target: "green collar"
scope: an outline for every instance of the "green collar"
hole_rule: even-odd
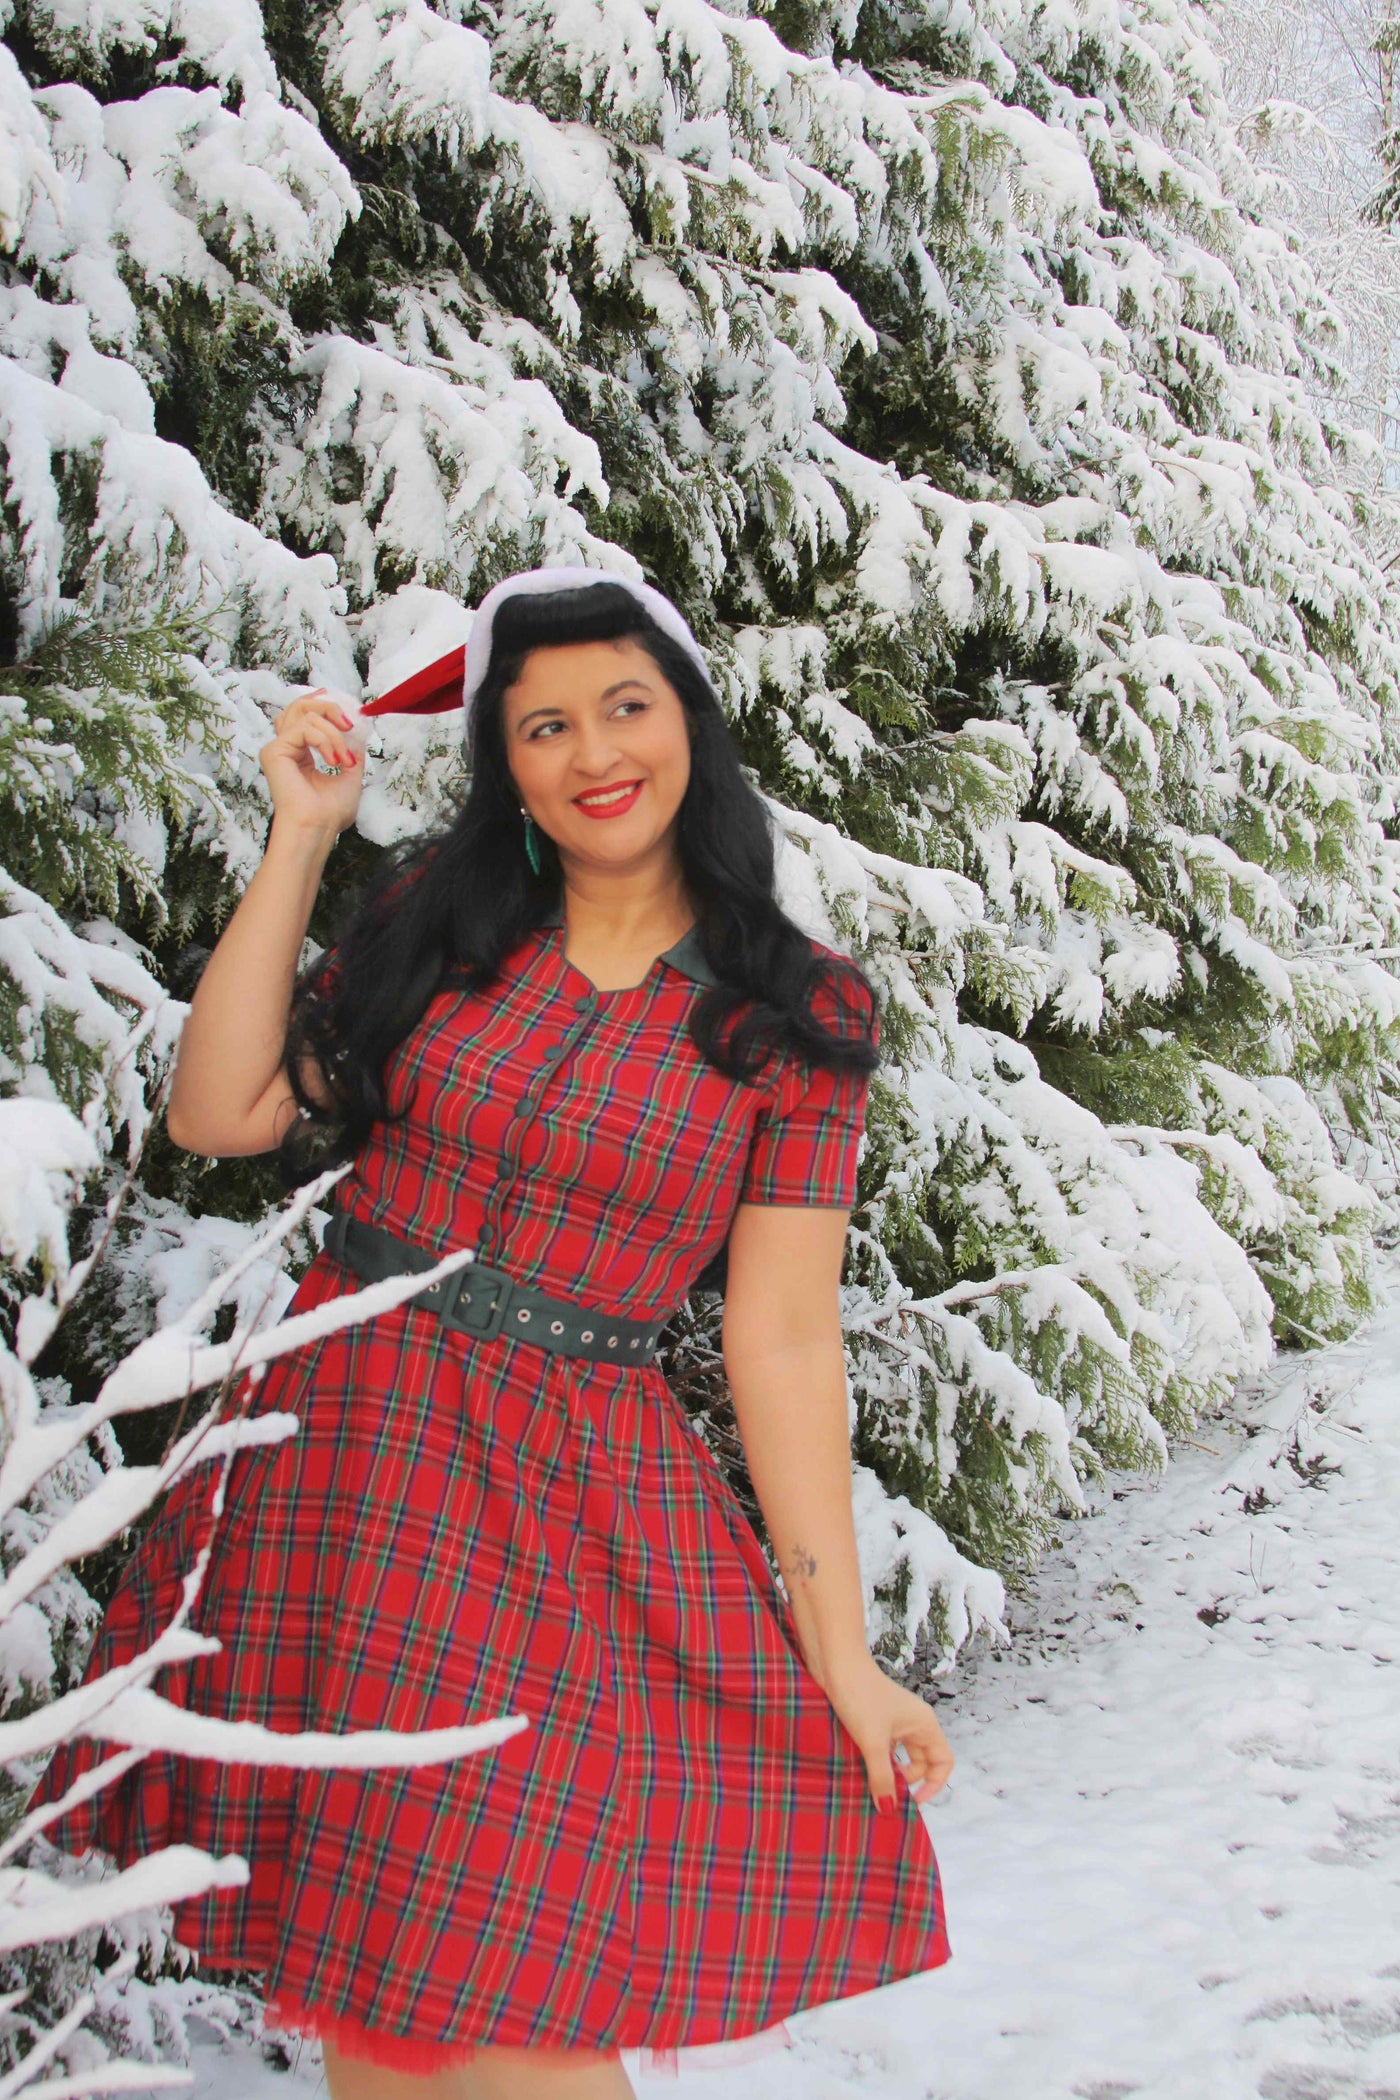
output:
[[[670,947],[656,959],[667,963],[680,974],[701,985],[709,986],[719,982],[704,956],[697,921]],[[553,905],[539,922],[542,927],[563,926],[564,918],[562,904]]]

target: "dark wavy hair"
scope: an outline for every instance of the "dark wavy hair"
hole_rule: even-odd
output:
[[[731,1078],[753,1083],[775,1057],[789,1052],[817,1067],[867,1073],[881,1061],[870,1029],[877,1003],[870,980],[854,961],[821,956],[776,901],[774,834],[766,805],[747,779],[714,689],[694,661],[620,584],[604,581],[556,592],[508,596],[496,610],[489,663],[468,718],[468,791],[448,829],[391,850],[342,913],[327,948],[294,987],[285,1046],[286,1069],[300,1112],[278,1146],[283,1175],[291,1186],[356,1151],[376,1121],[390,1118],[385,1075],[393,1052],[447,982],[469,990],[489,986],[510,950],[562,900],[562,867],[553,842],[540,831],[540,873],[533,872],[525,851],[520,799],[507,763],[501,703],[531,650],[582,641],[632,638],[645,649],[682,700],[690,741],[690,775],[679,810],[678,839],[684,884],[697,912],[699,943],[719,983],[704,987],[689,1017],[691,1040],[709,1062]],[[313,1059],[333,1100],[322,1108],[303,1085],[302,1060]],[[816,994],[833,995],[842,1026],[833,1032],[812,1011]]]

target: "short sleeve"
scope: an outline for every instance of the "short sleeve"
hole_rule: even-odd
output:
[[[849,1209],[855,1200],[859,1149],[865,1126],[870,1079],[867,1073],[837,1072],[789,1057],[769,1100],[758,1110],[738,1201],[759,1204]],[[865,1025],[872,1040],[879,1044],[878,1016],[871,1004]]]

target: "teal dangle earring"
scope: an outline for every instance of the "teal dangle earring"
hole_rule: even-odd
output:
[[[537,876],[541,870],[536,828],[529,813],[522,804],[521,811],[525,821],[525,841],[526,853],[533,870]]]

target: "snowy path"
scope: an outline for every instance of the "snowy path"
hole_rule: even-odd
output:
[[[1099,1491],[1097,1514],[1066,1525],[1016,1617],[1017,1649],[1010,1657],[984,1652],[962,1668],[939,1710],[959,1762],[947,1799],[924,1810],[945,1879],[953,1960],[939,1972],[796,2017],[791,2055],[637,2083],[649,2100],[1231,2100],[1400,2100],[1400,1489],[1400,1268],[1392,1269],[1390,1306],[1352,1343],[1277,1366],[1271,1388],[1202,1424],[1159,1481],[1122,1480]],[[244,2052],[203,2055],[198,2100],[266,2100],[316,2089],[315,2071],[277,2076]]]
[[[1100,1490],[1101,1514],[1065,1527],[1018,1619],[1017,1656],[979,1655],[939,1711],[959,1762],[946,1803],[925,1810],[945,1879],[953,1959],[941,1972],[803,2016],[793,2100],[855,2092],[879,2100],[1382,2100],[1400,2095],[1400,1510],[1400,1279],[1392,1270],[1390,1307],[1352,1343],[1276,1366],[1274,1391],[1199,1426],[1196,1437],[1221,1455],[1181,1445],[1166,1476]],[[733,2093],[779,2100],[776,2080],[744,2087],[734,2076]]]

